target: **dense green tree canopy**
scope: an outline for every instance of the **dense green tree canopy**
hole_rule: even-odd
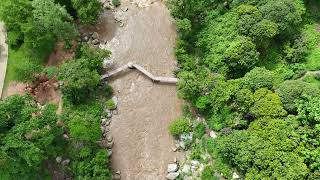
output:
[[[180,96],[189,101],[199,114],[205,117],[205,122],[200,122],[208,131],[213,130],[217,131],[218,137],[214,140],[205,136],[196,136],[191,148],[190,158],[199,160],[206,166],[201,177],[205,179],[231,179],[235,171],[244,179],[319,179],[320,155],[320,149],[318,141],[320,137],[319,120],[320,115],[319,106],[319,75],[315,72],[307,72],[319,70],[319,53],[320,35],[317,31],[320,23],[319,14],[320,5],[318,1],[288,0],[247,0],[243,1],[171,0],[169,2],[172,15],[176,18],[179,31],[179,37],[176,48],[176,55],[180,68],[177,72],[180,81],[178,85]],[[194,122],[193,128],[194,133],[198,131],[199,122]],[[208,164],[208,159],[203,157],[207,152],[212,154]],[[198,143],[205,141],[205,145]]]

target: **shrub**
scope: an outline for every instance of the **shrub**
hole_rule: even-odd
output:
[[[194,136],[197,138],[201,138],[205,133],[206,128],[204,124],[203,123],[199,123],[199,125],[198,123],[194,130]]]
[[[213,167],[212,166],[208,166],[206,167],[205,167],[201,175],[201,180],[217,180],[220,179],[215,176],[215,171]]]
[[[111,99],[107,101],[106,104],[106,108],[110,110],[112,110],[116,109],[116,105],[114,101]]]
[[[190,124],[188,120],[182,118],[178,118],[180,119],[177,119],[172,122],[171,123],[169,127],[169,131],[171,135],[176,136],[181,135],[179,134],[190,132],[191,130]]]
[[[105,96],[109,96],[113,93],[113,89],[112,88],[109,84],[105,83],[103,86],[103,95]]]

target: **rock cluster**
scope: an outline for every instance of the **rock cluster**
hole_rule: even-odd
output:
[[[101,131],[103,135],[103,136],[102,140],[98,141],[98,143],[100,146],[101,147],[108,149],[109,155],[110,157],[112,154],[112,148],[114,144],[114,139],[110,132],[110,127],[112,115],[116,115],[117,113],[117,109],[111,111],[107,109],[105,109],[106,117],[102,116],[101,115],[101,120],[100,125]],[[115,103],[116,108],[118,104],[118,100],[117,97],[114,96],[112,99]]]
[[[57,163],[62,165],[63,166],[68,166],[70,163],[70,159],[64,159],[60,156],[58,156],[57,155],[56,160]]]
[[[195,179],[199,178],[200,177],[203,170],[205,166],[203,164],[196,160],[188,160],[184,162],[184,164],[180,167],[182,167],[181,172],[181,176],[182,176],[184,180]]]
[[[112,176],[112,179],[115,180],[120,180],[121,178],[121,172],[120,171],[116,171]]]
[[[168,163],[167,171],[168,173],[166,177],[168,180],[174,180],[181,174],[178,172],[179,168],[177,162],[169,164]]]
[[[81,42],[87,43],[89,46],[93,46],[94,47],[99,48],[99,46],[101,42],[99,38],[99,34],[96,32],[91,32],[87,33],[82,33],[81,36]]]
[[[175,147],[172,148],[173,151],[182,150],[186,150],[187,148],[187,144],[191,142],[193,137],[191,132],[189,133],[185,133],[180,135],[178,139],[175,140]]]

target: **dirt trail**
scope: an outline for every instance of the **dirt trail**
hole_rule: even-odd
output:
[[[181,159],[182,154],[172,151],[170,147],[174,147],[173,139],[168,133],[168,126],[170,122],[181,114],[181,101],[177,98],[175,85],[154,84],[142,74],[136,71],[129,71],[119,77],[109,80],[119,101],[118,110],[118,114],[113,116],[111,126],[111,132],[115,140],[115,144],[113,148],[112,163],[113,170],[121,170],[121,179],[126,180],[150,180],[165,179],[167,167],[168,163],[172,163],[175,158]],[[117,67],[132,61],[141,65],[149,71],[154,74],[172,77],[175,66],[174,49],[176,34],[175,26],[168,9],[160,2],[156,2],[149,6],[144,8],[139,8],[128,2],[122,2],[122,7],[127,7],[130,9],[126,12],[122,12],[119,7],[117,12],[111,13],[110,11],[106,13],[102,22],[97,28],[102,41],[107,41],[106,48],[112,51]],[[113,19],[114,14],[120,14],[125,26],[111,29],[110,26],[118,26]]]
[[[0,98],[1,100],[2,92],[3,88],[5,79],[7,65],[8,53],[8,47],[6,43],[6,31],[3,23],[1,21],[0,24]]]

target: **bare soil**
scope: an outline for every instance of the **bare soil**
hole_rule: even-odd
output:
[[[171,148],[175,146],[173,139],[168,132],[168,127],[171,121],[181,115],[181,110],[182,102],[177,98],[176,91],[176,86],[163,84],[155,84],[138,72],[134,71],[128,71],[110,80],[111,85],[114,89],[119,101],[118,108],[118,114],[112,117],[111,132],[115,141],[112,158],[112,167],[114,171],[121,170],[121,179],[126,180],[150,180],[165,179],[168,163],[172,163],[175,158],[181,159],[184,154],[177,152],[173,152]],[[118,7],[115,12],[106,12],[103,17],[102,22],[96,28],[101,41],[107,41],[105,48],[111,50],[113,58],[116,62],[116,68],[131,61],[137,63],[145,68],[150,72],[158,76],[173,76],[173,72],[175,68],[175,63],[174,48],[176,36],[176,28],[168,10],[163,3],[157,1],[144,8],[139,8],[133,3],[126,1],[122,1],[122,7],[128,7],[128,11],[124,12]],[[110,29],[110,26],[116,25],[113,16],[120,15],[123,20],[124,26]]]
[[[55,47],[53,51],[50,55],[48,59],[47,66],[58,66],[62,64],[65,60],[72,59],[75,55],[75,51],[77,44],[76,40],[75,42],[74,40],[71,44],[70,50],[65,48],[65,44],[64,42],[60,42],[56,43]]]

